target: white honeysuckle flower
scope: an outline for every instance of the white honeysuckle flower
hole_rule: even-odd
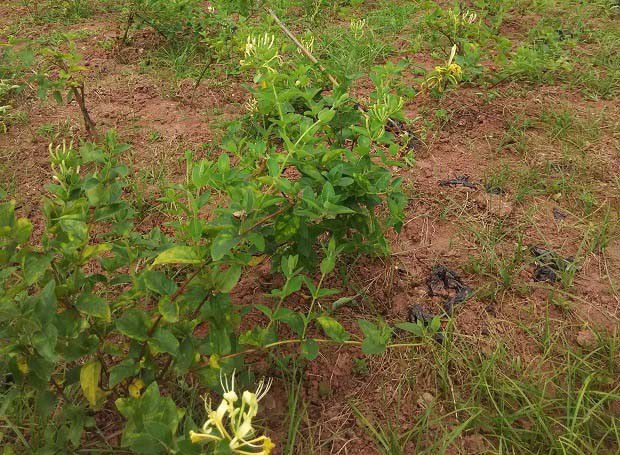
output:
[[[366,25],[366,20],[364,19],[361,19],[357,20],[351,20],[350,25],[350,29],[353,33],[356,39],[360,39],[364,34],[364,29]]]
[[[237,401],[238,397],[234,389],[235,383],[235,369],[231,376],[231,380],[230,385],[227,379],[224,375],[220,373],[220,384],[224,392],[223,396],[226,401],[233,403]]]
[[[271,72],[276,72],[274,66],[278,66],[282,64],[282,58],[279,53],[278,49],[275,45],[275,36],[266,33],[258,37],[253,35],[247,37],[244,53],[245,58],[240,61],[241,65],[246,66],[254,66],[258,68],[263,68]]]
[[[257,54],[261,49],[267,50],[272,49],[275,41],[275,36],[266,34],[258,37],[252,35],[247,38],[245,49],[245,53],[246,57],[252,56]]]
[[[257,99],[253,97],[248,100],[243,105],[247,112],[252,113],[256,112],[258,107],[258,100],[255,100]]]
[[[390,94],[385,94],[382,99],[377,101],[371,108],[372,112],[377,119],[385,123],[392,115],[401,110],[404,105],[404,101],[402,97],[397,97]]]
[[[448,10],[448,14],[455,26],[458,26],[468,24],[472,24],[477,21],[478,17],[476,13],[472,11],[468,10],[462,12],[451,9]]]
[[[253,425],[253,418],[258,414],[258,403],[268,393],[273,381],[261,379],[255,392],[244,391],[241,396],[241,400],[234,389],[235,383],[235,373],[233,372],[229,382],[227,377],[220,375],[220,383],[224,392],[222,401],[214,412],[210,402],[205,399],[205,404],[208,414],[208,418],[200,432],[190,431],[190,440],[194,443],[206,443],[227,441],[232,453],[240,455],[268,455],[275,446],[269,438],[263,435],[254,438],[256,430]]]
[[[462,14],[462,16],[464,21],[468,23],[473,24],[477,19],[477,15],[475,12],[467,11]]]
[[[302,45],[305,49],[311,53],[313,52],[314,48],[315,39],[312,35],[307,39],[302,37],[300,41]],[[302,50],[298,48],[297,51],[298,53],[303,54]]]

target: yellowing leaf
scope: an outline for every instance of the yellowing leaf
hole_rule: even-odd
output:
[[[100,254],[111,250],[111,245],[106,243],[100,243],[102,244],[88,245],[84,248],[82,255],[82,261],[86,261],[90,260],[93,256],[97,256]]]
[[[83,365],[80,371],[80,384],[84,395],[92,408],[97,409],[102,404],[102,400],[107,394],[99,386],[99,381],[101,373],[101,364],[97,360]]]
[[[262,263],[266,258],[268,256],[264,255],[261,255],[257,256],[252,256],[248,264],[248,265],[253,267],[258,265]]]
[[[209,364],[211,368],[216,369],[220,369],[219,358],[219,356],[214,354],[209,357]]]
[[[142,379],[138,378],[138,379],[134,380],[132,384],[130,384],[128,388],[130,396],[134,398],[139,398],[141,394],[141,391],[144,387],[144,383]]]
[[[200,257],[194,248],[187,246],[176,246],[166,250],[159,254],[153,263],[153,265],[164,264],[198,264],[202,262]]]
[[[17,366],[20,372],[24,374],[28,374],[30,370],[29,371],[29,366],[26,358],[20,355],[19,355],[16,360]]]

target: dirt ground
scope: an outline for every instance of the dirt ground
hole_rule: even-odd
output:
[[[503,290],[496,279],[479,270],[480,259],[508,256],[518,245],[541,245],[566,257],[580,254],[590,220],[575,211],[564,195],[538,194],[522,203],[517,196],[529,183],[514,178],[548,162],[561,162],[562,146],[535,126],[530,129],[525,153],[513,150],[505,141],[508,123],[521,116],[538,118],[547,110],[562,107],[580,119],[602,118],[601,133],[581,149],[587,175],[597,198],[617,211],[620,204],[620,193],[613,187],[620,172],[620,99],[592,101],[566,86],[523,86],[508,82],[494,87],[494,97],[484,96],[478,87],[462,87],[456,96],[438,100],[420,95],[405,107],[410,119],[441,109],[449,114],[440,127],[428,133],[415,151],[415,165],[393,170],[403,178],[410,197],[405,224],[401,233],[390,233],[391,256],[383,258],[359,258],[343,282],[333,284],[362,297],[357,305],[343,307],[340,317],[347,329],[355,330],[355,319],[367,314],[380,315],[393,322],[406,320],[413,303],[436,314],[444,297],[430,294],[426,279],[434,266],[443,265],[458,272],[460,279],[474,290],[474,296],[455,308],[453,328],[474,349],[483,352],[493,349],[500,337],[525,364],[534,363],[541,350],[524,327],[537,329],[548,315],[552,330],[563,330],[577,346],[589,337],[591,328],[612,332],[620,327],[620,241],[614,237],[603,254],[589,253],[580,265],[570,292],[562,293],[557,285],[533,281],[534,266],[527,250],[522,253],[531,260],[517,271],[519,292]],[[85,34],[78,44],[89,72],[86,84],[89,108],[99,130],[117,128],[120,138],[133,146],[126,159],[132,169],[140,170],[145,194],[157,191],[153,175],[168,179],[182,178],[184,153],[188,148],[200,154],[216,153],[221,124],[241,112],[247,96],[242,79],[206,80],[192,93],[193,80],[162,81],[144,69],[143,55],[160,44],[157,35],[147,30],[138,32],[120,53],[104,44],[114,41],[123,27],[112,17],[94,17],[69,26],[70,30]],[[428,348],[421,347],[416,364],[404,351],[364,361],[358,349],[345,347],[322,349],[319,358],[306,368],[303,395],[308,407],[307,430],[325,453],[361,454],[376,453],[370,437],[358,425],[349,405],[353,400],[368,403],[375,414],[387,414],[395,402],[403,403],[397,423],[405,427],[424,411],[435,390]],[[20,108],[28,113],[28,124],[14,126],[0,136],[1,178],[18,202],[20,214],[40,222],[40,200],[49,177],[49,136],[40,132],[50,125],[77,141],[81,133],[78,107],[22,98]],[[267,427],[284,436],[285,384],[277,383],[266,402]],[[267,272],[246,279],[234,296],[241,301],[257,298],[273,285]],[[480,434],[459,435],[456,453],[484,453],[488,445]],[[497,194],[484,187],[490,176],[505,167],[514,171]],[[0,30],[23,11],[17,6],[0,6]],[[440,186],[440,181],[467,175],[475,188]],[[29,27],[28,34],[34,37],[50,33],[51,24]],[[497,242],[483,242],[498,225],[506,234]],[[414,376],[415,384],[404,392],[397,386],[404,376]],[[561,295],[568,308],[550,304],[550,300]]]

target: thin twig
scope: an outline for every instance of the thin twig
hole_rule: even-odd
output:
[[[221,359],[226,359],[235,358],[240,356],[271,349],[280,346],[292,344],[300,344],[307,340],[311,340],[317,343],[346,345],[361,346],[363,342],[355,340],[342,341],[338,341],[330,339],[304,338],[306,339],[293,339],[283,340],[265,345],[265,346],[255,348],[251,348],[246,350],[222,356]],[[385,345],[386,349],[418,347],[424,345],[421,343],[393,343]]]
[[[309,60],[313,63],[325,74],[335,87],[339,87],[340,84],[338,82],[327,70],[310,52],[282,22],[274,12],[269,8],[267,8],[267,11],[275,21],[276,23],[289,38]]]
[[[290,204],[280,208],[276,211],[264,217],[255,223],[250,227],[242,231],[239,235],[244,235],[252,231],[257,227],[279,215],[292,208],[294,204]]]

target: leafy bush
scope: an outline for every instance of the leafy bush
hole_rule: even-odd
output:
[[[359,322],[363,337],[352,336],[320,303],[339,291],[324,287],[326,277],[334,270],[339,253],[386,250],[384,230],[400,227],[405,200],[398,181],[384,165],[399,148],[385,126],[390,118],[399,118],[403,100],[391,94],[388,72],[378,71],[374,78],[378,85],[367,110],[362,110],[343,88],[325,89],[325,77],[296,56],[286,58],[270,36],[248,39],[243,65],[254,70],[253,111],[247,120],[251,130],[234,125],[218,159],[196,161],[187,153],[187,180],[167,188],[162,198],[174,235],[166,235],[158,228],[141,233],[128,193],[128,169],[121,160],[128,146],[119,143],[115,133],[109,131],[101,144],[88,142],[75,149],[70,143],[49,148],[53,178],[42,206],[46,225],[41,237],[31,241],[33,227],[29,219],[16,217],[14,201],[0,204],[0,335],[1,371],[40,422],[41,435],[29,435],[30,444],[49,451],[82,446],[84,428],[96,425],[88,416],[101,411],[120,413],[126,420],[121,445],[137,453],[193,452],[187,433],[178,434],[185,415],[170,396],[179,390],[179,381],[191,374],[206,388],[218,390],[220,374],[242,366],[245,350],[268,349],[284,343],[299,343],[301,357],[316,358],[320,342],[357,343],[367,355],[384,351],[393,331],[383,323]],[[229,297],[244,271],[270,258],[273,272],[283,275],[283,285],[271,291],[272,304],[238,305]],[[307,313],[285,307],[286,298],[304,288],[310,295]],[[251,331],[243,323],[249,313],[265,315],[263,324],[254,321]],[[211,195],[217,194],[217,208],[210,210]],[[47,427],[67,429],[46,436]],[[320,330],[326,334],[326,340],[310,336]],[[346,297],[335,302],[333,308],[347,301]]]

